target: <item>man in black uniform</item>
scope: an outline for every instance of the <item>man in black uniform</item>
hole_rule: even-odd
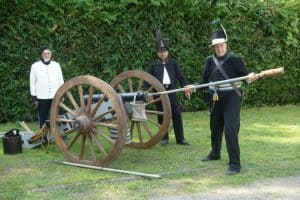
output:
[[[158,59],[154,60],[148,67],[147,72],[151,74],[159,80],[164,86],[166,90],[176,89],[176,84],[178,80],[182,87],[187,85],[187,82],[177,62],[173,59],[169,58],[169,47],[167,39],[161,37],[160,29],[158,28],[156,38],[156,48]],[[173,126],[177,144],[184,145],[189,145],[189,143],[185,140],[184,135],[182,117],[180,109],[180,106],[175,93],[170,93],[172,94],[168,94],[171,106]],[[162,141],[161,144],[163,147],[169,143],[169,136],[167,132]],[[158,119],[158,123],[162,124],[163,118],[159,114]],[[157,103],[157,110],[162,110],[162,106],[161,103]],[[186,96],[189,96],[190,92],[186,92]]]
[[[231,175],[238,174],[241,168],[240,157],[240,152],[238,136],[240,125],[241,87],[242,82],[236,82],[231,84],[225,84],[214,87],[209,87],[209,91],[211,102],[210,124],[211,134],[211,145],[212,149],[208,156],[205,157],[201,160],[204,162],[214,160],[219,160],[220,158],[222,139],[223,131],[225,134],[226,145],[229,158],[229,169],[226,174]],[[237,55],[227,51],[227,35],[225,30],[221,24],[219,19],[213,21],[214,29],[212,36],[212,44],[215,54],[206,58],[205,69],[201,83],[206,83],[224,80],[248,75],[249,73],[243,60]],[[254,75],[248,79],[253,82],[256,78]]]

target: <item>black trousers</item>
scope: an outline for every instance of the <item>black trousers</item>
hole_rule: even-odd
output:
[[[218,92],[219,100],[215,102],[211,112],[210,118],[211,140],[211,145],[212,149],[209,156],[219,158],[221,149],[223,131],[225,134],[225,138],[227,150],[229,157],[229,163],[230,169],[241,169],[240,158],[240,151],[238,137],[240,126],[240,115],[241,97],[233,90],[229,90],[231,91],[226,91]]]
[[[173,94],[169,95],[169,96],[171,107],[172,117],[173,127],[175,135],[176,141],[178,142],[182,142],[180,141],[184,140],[183,122],[181,113],[180,106],[178,102],[177,97]],[[163,119],[164,118],[160,115],[158,115],[158,123],[162,125]],[[157,103],[156,106],[158,111],[162,111],[162,107],[161,103]],[[167,140],[169,139],[169,135],[167,132],[163,139],[163,140]]]
[[[42,127],[46,120],[49,120],[50,109],[51,107],[52,99],[39,99],[38,102],[39,100],[38,108],[38,112],[40,128],[42,128]]]

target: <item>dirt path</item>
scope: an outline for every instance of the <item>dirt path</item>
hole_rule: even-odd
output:
[[[258,181],[251,184],[239,187],[225,187],[219,188],[209,193],[201,193],[195,194],[188,196],[187,195],[183,196],[172,196],[156,198],[152,198],[151,200],[212,200],[242,200],[240,199],[247,200],[300,200],[300,176],[292,176],[290,177],[284,177],[272,179],[262,180],[264,181]]]

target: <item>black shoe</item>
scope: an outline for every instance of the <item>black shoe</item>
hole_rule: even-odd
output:
[[[162,140],[161,142],[161,146],[165,146],[170,142],[167,140]]]
[[[191,145],[185,140],[181,140],[183,141],[177,141],[176,143],[180,145]]]
[[[205,162],[215,160],[220,160],[220,157],[215,157],[207,156],[202,158],[202,162]]]
[[[47,136],[43,136],[42,143],[44,144],[48,143],[48,139]]]
[[[226,175],[235,175],[241,172],[240,171],[239,169],[229,169],[226,173]]]

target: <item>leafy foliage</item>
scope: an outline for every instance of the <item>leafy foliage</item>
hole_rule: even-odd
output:
[[[119,73],[131,69],[139,69],[144,70],[149,62],[156,57],[154,45],[155,35],[155,27],[160,24],[163,32],[170,40],[170,55],[179,61],[189,81],[194,84],[200,79],[202,72],[204,59],[212,53],[210,46],[210,22],[218,16],[229,34],[229,45],[231,50],[242,55],[248,64],[249,71],[259,71],[284,65],[287,74],[279,78],[262,80],[247,88],[247,97],[244,104],[251,105],[267,105],[295,103],[300,101],[299,89],[300,85],[299,58],[299,15],[300,5],[299,1],[266,0],[262,1],[248,0],[220,0],[209,3],[205,0],[118,0],[114,1],[72,0],[45,0],[38,3],[34,0],[1,0],[0,7],[0,74],[1,78],[0,87],[0,121],[23,119],[28,120],[34,119],[36,115],[31,103],[29,91],[29,74],[31,64],[39,57],[38,52],[40,46],[47,43],[54,51],[55,60],[62,64],[65,81],[77,75],[91,74],[108,82]],[[186,109],[191,110],[200,110],[206,108],[202,100],[202,96],[199,91],[193,96]]]

